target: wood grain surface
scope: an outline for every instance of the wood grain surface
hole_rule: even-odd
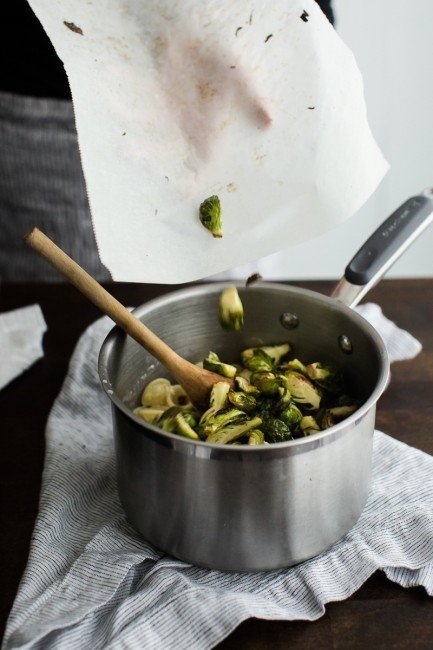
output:
[[[85,328],[99,316],[98,310],[72,287],[61,284],[3,284],[0,288],[0,310],[5,311],[38,302],[41,306],[48,326],[44,341],[45,357],[0,392],[0,627],[2,631],[12,604],[27,558],[32,530],[37,512],[44,453],[44,428],[50,408],[61,387],[74,346]],[[358,592],[344,602],[329,604],[324,616],[316,622],[282,622],[251,620],[240,625],[219,647],[223,650],[238,648],[253,650],[292,648],[307,649],[361,650],[365,648],[384,649],[432,649],[433,645],[433,599],[429,599],[422,588],[404,589],[388,581],[379,571],[369,579]],[[391,384],[379,402],[377,414],[377,428],[406,443],[433,455],[433,280],[400,280],[384,281],[369,294],[368,299],[381,305],[385,314],[423,343],[423,352],[414,360],[393,364]],[[167,286],[112,283],[105,285],[124,305],[137,305],[172,289]],[[297,284],[327,294],[333,285],[325,282],[306,282]]]

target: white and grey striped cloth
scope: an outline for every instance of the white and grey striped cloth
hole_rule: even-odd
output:
[[[32,365],[43,356],[42,338],[47,328],[41,308],[38,304],[34,304],[14,310],[0,313],[0,390]]]
[[[47,447],[39,514],[34,531],[30,556],[6,630],[4,648],[78,649],[197,649],[212,648],[248,617],[281,620],[314,620],[323,615],[326,603],[347,598],[377,569],[383,569],[389,578],[405,587],[421,585],[433,596],[433,458],[379,432],[375,433],[373,478],[369,500],[358,524],[329,551],[298,566],[273,572],[252,574],[226,573],[200,569],[164,555],[140,538],[126,522],[116,492],[113,448],[109,404],[99,385],[96,362],[99,347],[111,324],[105,317],[92,325],[82,337],[71,360],[69,372],[49,418],[46,433]],[[385,336],[394,356],[409,358],[419,352],[420,346],[414,338],[391,325],[374,305],[362,307],[363,312]]]

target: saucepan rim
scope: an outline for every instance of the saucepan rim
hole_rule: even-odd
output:
[[[377,349],[381,367],[376,385],[367,400],[351,416],[331,427],[311,436],[269,445],[248,445],[236,446],[211,443],[200,440],[192,440],[163,430],[152,424],[142,420],[122,401],[115,391],[108,375],[108,361],[116,342],[127,336],[118,326],[114,326],[103,341],[98,358],[98,372],[102,386],[112,403],[130,419],[138,424],[144,434],[150,431],[173,441],[178,445],[199,446],[209,450],[213,449],[223,453],[264,453],[284,448],[313,445],[324,438],[332,437],[339,432],[360,420],[375,404],[387,386],[390,370],[387,349],[380,335],[366,319],[340,301],[308,289],[277,283],[265,282],[248,287],[248,291],[265,290],[270,289],[309,296],[322,303],[328,309],[341,311],[345,313],[370,336]],[[235,284],[240,289],[246,289],[244,284],[221,282],[210,282],[172,291],[142,304],[134,309],[133,313],[139,318],[145,313],[162,306],[169,308],[170,303],[205,292],[218,293],[229,284]]]

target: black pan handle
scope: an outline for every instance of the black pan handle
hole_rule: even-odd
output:
[[[415,240],[433,221],[433,189],[428,189],[418,195],[410,198],[404,203],[390,216],[380,226],[369,238],[358,251],[346,267],[344,277],[338,284],[334,291],[332,296],[352,307],[356,306],[361,299],[384,275],[387,271]]]

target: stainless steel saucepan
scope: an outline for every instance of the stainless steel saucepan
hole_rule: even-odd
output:
[[[410,199],[388,218],[354,257],[331,297],[279,284],[260,284],[238,289],[245,309],[245,325],[241,333],[225,333],[218,324],[217,307],[222,284],[205,284],[171,293],[138,307],[134,313],[184,358],[199,360],[211,349],[229,361],[235,361],[244,347],[290,341],[295,355],[308,363],[319,360],[336,362],[343,370],[351,392],[363,405],[350,417],[327,430],[305,438],[267,446],[225,446],[193,441],[161,430],[136,417],[132,411],[146,382],[165,374],[163,369],[142,347],[115,326],[103,343],[99,359],[99,375],[112,404],[119,495],[129,521],[150,543],[180,559],[203,567],[244,571],[269,570],[298,563],[324,551],[347,533],[360,517],[369,491],[376,403],[388,383],[389,362],[383,341],[369,323],[351,309],[416,237],[433,219],[433,192],[428,190]]]

